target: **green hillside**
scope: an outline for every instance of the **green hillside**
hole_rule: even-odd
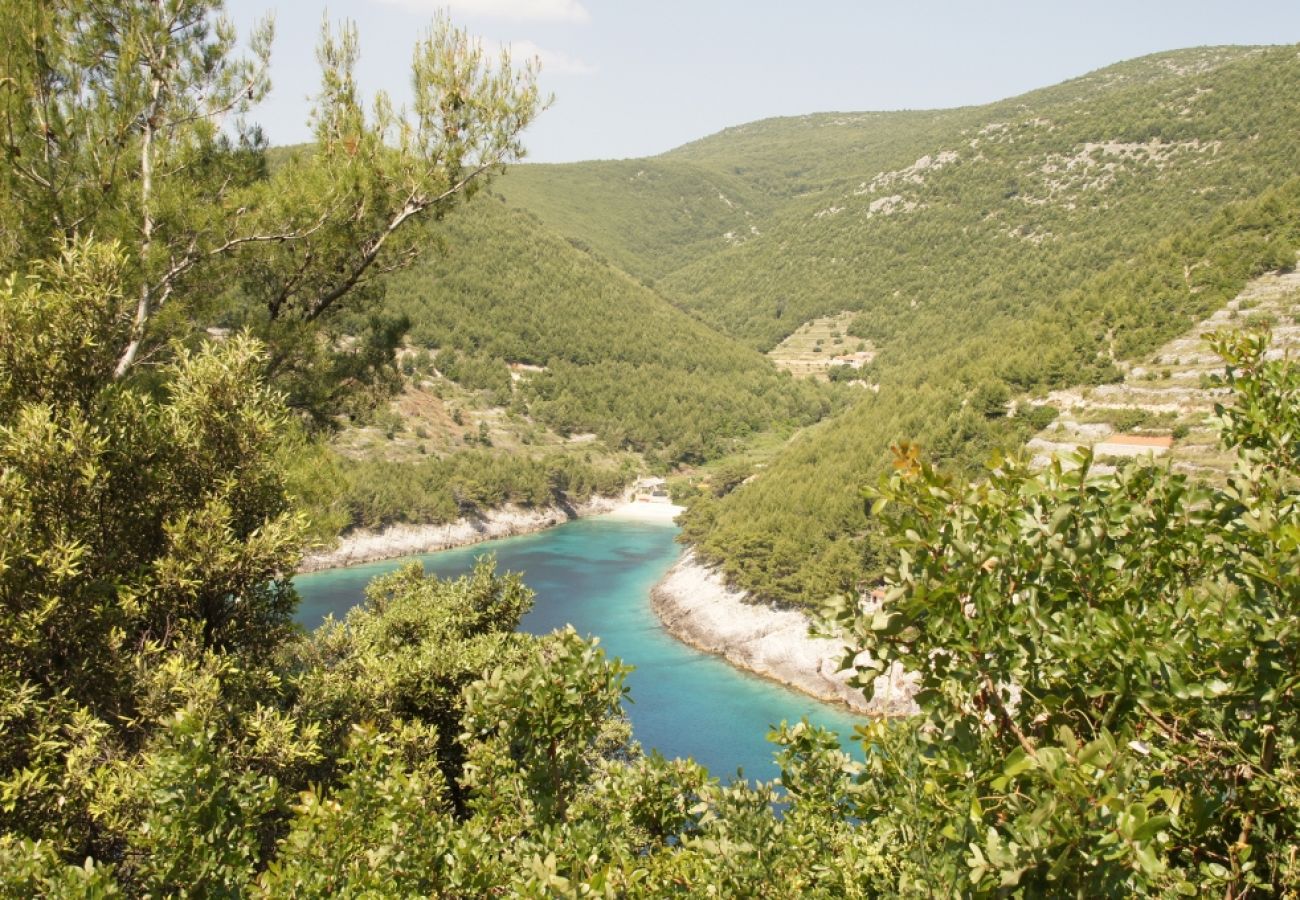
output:
[[[553,229],[577,242],[580,247],[592,249],[626,271],[641,278],[656,279],[690,262],[751,236],[773,207],[769,199],[740,177],[680,161],[664,158],[648,160],[607,161],[515,167],[499,182],[498,190],[511,204],[536,213]]]
[[[1123,361],[1151,350],[1227,301],[1252,275],[1292,261],[1298,186],[1286,180],[1300,169],[1295,123],[1300,120],[1300,61],[1295,48],[1197,48],[1141,58],[996,104],[945,111],[822,114],[770,120],[733,128],[649,160],[623,163],[629,170],[668,165],[735,179],[755,197],[753,231],[700,256],[703,239],[693,234],[676,267],[656,280],[660,293],[719,329],[766,351],[810,319],[857,311],[848,333],[879,351],[863,376],[881,387],[847,413],[805,435],[749,484],[718,501],[701,500],[688,516],[686,535],[744,586],[781,599],[814,601],[872,568],[871,532],[857,490],[887,467],[890,443],[914,439],[950,466],[974,466],[993,447],[1015,447],[1031,432],[1002,415],[1008,400],[1058,386],[1116,380]],[[658,219],[671,198],[693,197],[685,180],[659,179],[664,193],[648,202],[641,232],[611,227],[632,191],[602,175],[604,164],[577,164],[552,181],[549,167],[525,167],[518,173],[539,215],[553,228],[645,270],[668,236]],[[585,196],[582,217],[561,217],[555,195]]]
[[[875,159],[834,152],[840,178],[786,204],[754,239],[683,267],[662,281],[662,290],[713,324],[766,350],[804,321],[850,308],[864,312],[855,331],[876,341],[887,356],[892,342],[910,356],[917,342],[948,330],[962,339],[997,314],[1022,312],[1176,229],[1182,223],[1203,218],[1228,202],[1253,196],[1298,169],[1294,124],[1300,114],[1300,61],[1292,48],[1251,52],[1196,51],[1163,59],[1172,67],[1168,78],[1125,77],[1126,71],[1146,72],[1149,63],[1126,64],[1092,78],[989,107],[935,118],[946,126]]]
[[[1293,264],[1300,238],[1300,178],[1258,199],[1229,207],[1203,225],[1190,227],[1130,260],[1124,260],[1021,319],[1008,315],[999,326],[954,342],[949,352],[919,355],[908,363],[877,370],[881,390],[797,443],[757,479],[714,505],[705,499],[689,512],[684,533],[699,545],[702,557],[720,562],[737,582],[768,596],[813,603],[873,572],[878,562],[858,486],[873,483],[888,466],[890,445],[914,441],[941,464],[974,471],[995,448],[1017,448],[1032,432],[1030,417],[1006,418],[1006,402],[1017,390],[1119,379],[1098,356],[1113,349],[1134,357],[1145,353],[1227,302],[1256,274]]]
[[[698,461],[727,451],[755,432],[810,424],[831,411],[836,393],[826,386],[794,380],[755,351],[693,319],[620,270],[575,247],[544,227],[537,217],[488,199],[441,223],[433,235],[445,251],[394,277],[388,285],[388,309],[410,318],[412,344],[440,351],[434,363],[457,381],[494,391],[498,402],[528,414],[564,434],[594,432],[612,447],[628,447],[665,462]],[[507,363],[529,366],[512,380]]]
[[[863,172],[882,172],[906,166],[938,142],[965,128],[981,129],[992,122],[1017,119],[1030,109],[1052,105],[1062,109],[1116,95],[1117,91],[1166,87],[1254,53],[1258,47],[1208,47],[1159,53],[1110,66],[1081,77],[986,105],[948,109],[858,112],[831,112],[767,119],[732,127],[669,151],[658,159],[689,162],[708,170],[734,174],[773,197],[804,196],[857,184]]]

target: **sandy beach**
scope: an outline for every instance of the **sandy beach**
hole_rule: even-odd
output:
[[[638,501],[630,501],[621,504],[610,511],[601,515],[608,518],[625,520],[672,523],[679,514],[686,508],[669,503]]]

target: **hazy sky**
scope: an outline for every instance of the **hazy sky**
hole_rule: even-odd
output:
[[[1300,43],[1299,0],[1204,2],[1200,0],[1088,0],[1063,4],[1052,0],[932,0],[924,3],[749,0],[338,0],[226,0],[242,35],[259,15],[274,11],[277,31],[272,72],[274,92],[256,116],[276,144],[306,141],[308,101],[318,82],[314,50],[323,16],[356,21],[361,33],[360,81],[367,90],[383,88],[399,100],[406,97],[411,46],[436,9],[450,6],[453,19],[487,41],[511,44],[518,55],[541,55],[544,86],[556,99],[527,134],[530,161],[550,162],[652,155],[729,126],[767,117],[815,112],[944,107],[987,102],[1064,80],[1111,63],[1152,52],[1203,44]]]

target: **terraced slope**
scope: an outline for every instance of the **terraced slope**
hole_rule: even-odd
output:
[[[866,341],[847,335],[847,329],[856,316],[851,310],[836,315],[815,319],[802,325],[767,354],[776,366],[798,377],[811,377],[825,380],[836,363],[849,364],[842,358],[852,356],[855,369],[871,361],[874,355]]]
[[[1097,458],[1096,472],[1111,471],[1119,458],[1138,456],[1168,456],[1174,469],[1210,478],[1229,469],[1232,457],[1219,448],[1211,419],[1215,402],[1225,389],[1210,387],[1207,378],[1222,371],[1222,362],[1209,348],[1202,335],[1222,329],[1267,328],[1272,332],[1271,356],[1300,353],[1300,271],[1272,273],[1256,279],[1224,307],[1130,368],[1121,383],[1052,391],[1044,401],[1062,414],[1027,443],[1038,464],[1046,464],[1050,454],[1065,454],[1080,446],[1091,446]],[[1141,440],[1167,439],[1169,447]]]

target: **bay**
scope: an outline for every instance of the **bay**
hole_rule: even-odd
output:
[[[628,680],[631,702],[626,706],[635,737],[646,749],[655,748],[668,757],[692,757],[724,780],[735,774],[759,781],[780,775],[773,761],[774,746],[765,739],[770,728],[781,721],[797,722],[802,716],[837,732],[846,751],[861,759],[860,747],[849,739],[858,716],[734,668],[717,657],[686,646],[665,632],[650,607],[649,590],[681,556],[674,525],[596,517],[576,521],[545,531],[432,554],[301,575],[294,580],[302,599],[297,620],[313,629],[330,613],[339,618],[363,599],[364,586],[376,576],[417,559],[438,577],[453,578],[470,571],[477,557],[495,553],[499,570],[519,572],[537,596],[532,610],[521,620],[521,630],[541,635],[571,623],[580,634],[598,637],[606,652],[635,667]]]

